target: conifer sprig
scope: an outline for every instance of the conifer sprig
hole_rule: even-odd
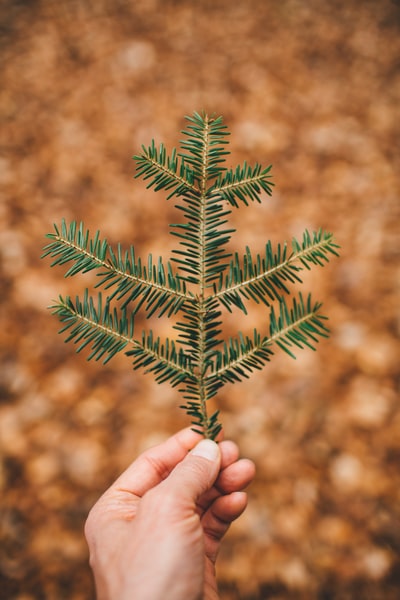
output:
[[[104,300],[101,290],[95,299],[86,288],[82,299],[60,298],[52,308],[63,324],[62,332],[68,332],[67,340],[76,343],[78,352],[88,347],[92,350],[87,358],[106,362],[121,350],[132,359],[134,369],[143,368],[154,375],[158,383],[168,382],[179,389],[185,401],[182,406],[191,418],[195,430],[212,439],[216,438],[221,428],[217,410],[209,416],[207,402],[226,384],[240,381],[269,362],[277,346],[294,358],[294,348],[315,348],[315,344],[329,333],[318,303],[300,295],[292,296],[291,285],[302,283],[301,271],[326,264],[338,248],[331,234],[321,230],[311,233],[306,230],[301,241],[293,240],[291,246],[279,244],[275,250],[268,241],[263,254],[254,254],[248,246],[243,256],[230,251],[228,245],[235,230],[227,226],[231,208],[266,200],[272,193],[271,166],[264,168],[258,164],[252,167],[245,163],[235,169],[226,169],[225,162],[229,133],[221,118],[195,113],[188,120],[180,152],[174,149],[169,155],[163,143],[157,148],[154,142],[134,158],[137,166],[136,176],[146,180],[149,188],[168,191],[167,200],[174,197],[181,219],[169,227],[179,243],[170,261],[150,256],[144,261],[137,257],[133,246],[124,251],[119,244],[115,250],[97,232],[92,238],[82,223],[63,223],[47,236],[51,241],[45,246],[43,256],[53,257],[52,265],[68,265],[65,277],[97,270],[98,281],[95,286],[107,293]],[[268,309],[269,325],[263,335],[256,328],[251,338],[239,332],[237,337],[225,340],[220,336],[224,309],[231,311],[237,308],[246,314],[249,302],[263,303]],[[175,319],[176,339],[161,340],[151,329],[135,337],[135,316],[140,308],[148,317],[166,315]]]

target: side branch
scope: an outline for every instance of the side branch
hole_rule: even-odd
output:
[[[248,247],[241,263],[237,254],[230,264],[227,273],[221,275],[218,284],[214,286],[214,295],[229,311],[232,304],[246,312],[243,299],[250,299],[270,305],[272,301],[281,299],[282,292],[289,293],[285,282],[301,282],[298,272],[304,268],[309,269],[311,264],[317,264],[322,266],[329,261],[329,254],[337,255],[336,249],[338,246],[334,243],[332,234],[320,231],[316,232],[312,235],[306,230],[301,245],[295,238],[292,243],[293,252],[287,257],[287,245],[279,246],[275,254],[270,243],[266,244],[265,256],[261,257],[257,255],[255,262]]]
[[[242,168],[238,166],[235,171],[230,170],[219,177],[215,184],[211,189],[212,194],[218,194],[232,205],[238,207],[238,199],[247,206],[249,200],[259,202],[261,202],[260,195],[262,191],[270,195],[272,194],[272,188],[274,184],[270,181],[271,177],[269,173],[272,167],[271,165],[264,169],[257,163],[253,168],[245,162]]]
[[[248,378],[250,373],[255,369],[260,370],[270,358],[273,353],[270,347],[272,342],[266,338],[262,338],[255,329],[253,340],[240,334],[238,339],[230,338],[228,342],[224,343],[224,347],[222,352],[217,352],[214,359],[210,364],[211,372],[208,376],[209,384],[215,381],[216,386],[229,382],[240,381],[244,378]]]
[[[142,145],[143,154],[134,156],[137,166],[137,171],[134,178],[142,177],[145,180],[150,180],[148,188],[154,187],[155,192],[161,189],[172,190],[167,199],[175,195],[181,195],[190,190],[197,192],[198,190],[194,182],[194,177],[193,170],[185,164],[184,159],[179,163],[178,157],[175,149],[173,149],[171,156],[167,156],[165,148],[162,143],[158,151],[153,140],[152,145],[146,148]]]
[[[98,295],[98,300],[96,308],[86,289],[83,301],[76,297],[75,305],[68,295],[65,299],[60,295],[58,303],[50,307],[64,325],[59,333],[69,330],[69,335],[65,341],[68,342],[72,340],[75,344],[79,344],[77,352],[81,351],[88,346],[92,346],[92,351],[88,358],[98,360],[105,357],[104,363],[108,362],[115,354],[122,350],[129,344],[135,344],[133,337],[134,324],[133,315],[129,319],[123,310],[119,316],[115,308],[112,312],[108,301],[103,308],[101,294]]]
[[[168,310],[170,314],[176,312],[186,300],[190,300],[190,295],[186,290],[185,282],[173,273],[169,262],[167,265],[167,273],[160,257],[157,263],[153,264],[152,255],[148,256],[147,265],[142,265],[141,259],[136,259],[133,248],[123,254],[119,245],[115,254],[105,239],[101,241],[97,233],[92,240],[89,236],[89,231],[84,231],[83,222],[79,226],[73,221],[68,229],[64,220],[60,231],[55,225],[55,233],[48,235],[52,242],[45,247],[43,256],[50,256],[55,259],[51,265],[61,265],[71,262],[75,263],[66,272],[65,277],[72,276],[80,272],[85,273],[95,269],[103,269],[98,275],[99,279],[97,288],[106,283],[106,288],[117,287],[112,296],[116,296],[119,300],[125,297],[124,307],[132,300],[140,298],[139,307],[145,300],[147,309],[152,309],[149,316],[156,310],[160,310],[160,314]]]
[[[328,318],[320,314],[319,309],[322,307],[320,303],[312,304],[311,295],[309,295],[305,302],[301,293],[297,297],[293,299],[292,308],[288,307],[283,299],[281,300],[278,315],[272,307],[270,317],[270,336],[267,342],[276,344],[283,350],[293,358],[296,358],[290,348],[294,346],[301,348],[308,347],[313,350],[320,337],[325,338],[329,337],[329,330],[324,323]]]
[[[154,338],[152,330],[147,334],[143,331],[141,342],[135,341],[133,349],[126,352],[126,355],[134,357],[133,365],[135,370],[144,366],[146,374],[150,372],[155,373],[155,379],[159,384],[168,381],[174,387],[180,384],[197,381],[191,366],[190,358],[181,350],[177,350],[175,343],[167,339],[163,344],[159,337]]]
[[[128,356],[135,356],[134,369],[143,366],[148,367],[147,371],[156,373],[156,380],[160,382],[168,380],[174,386],[184,381],[193,379],[193,375],[189,360],[182,351],[177,351],[174,342],[161,343],[160,338],[153,339],[152,331],[146,336],[143,332],[141,341],[133,339],[134,323],[133,314],[128,318],[124,310],[119,317],[116,308],[111,312],[109,304],[102,306],[102,298],[99,294],[97,307],[87,291],[82,302],[77,298],[74,304],[69,297],[64,298],[60,297],[58,303],[51,307],[64,325],[60,333],[70,330],[69,336],[65,341],[73,341],[78,344],[77,353],[90,346],[92,351],[88,358],[98,360],[104,357],[104,363],[108,362],[113,356],[128,346],[132,348],[124,353]]]

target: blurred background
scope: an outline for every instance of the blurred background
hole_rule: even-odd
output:
[[[262,204],[232,212],[232,248],[242,253],[246,244],[260,252],[269,238],[275,243],[300,236],[304,228],[333,230],[342,249],[340,258],[306,276],[304,289],[323,302],[333,335],[314,352],[301,351],[296,361],[282,353],[248,382],[225,387],[218,400],[226,433],[257,466],[257,478],[249,490],[249,508],[229,533],[219,559],[221,599],[391,600],[400,597],[400,414],[396,381],[399,353],[398,258],[400,91],[400,3],[392,0],[279,0],[113,0],[3,0],[0,5],[0,144],[1,359],[0,378],[0,597],[9,600],[93,600],[94,594],[82,529],[87,512],[103,491],[137,454],[188,424],[175,391],[141,372],[133,372],[128,357],[119,356],[106,366],[87,362],[57,335],[59,324],[46,308],[60,293],[73,295],[92,282],[90,278],[63,279],[64,270],[40,259],[45,234],[62,219],[83,221],[94,233],[98,228],[111,243],[133,244],[138,254],[168,255],[176,243],[167,226],[176,220],[175,207],[134,179],[134,155],[153,138],[171,148],[179,144],[185,116],[203,110],[223,115],[231,133],[228,167],[245,161],[273,165],[275,193]],[[261,308],[248,321],[262,330],[265,313]]]

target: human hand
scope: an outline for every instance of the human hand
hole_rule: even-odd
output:
[[[253,480],[255,470],[252,462],[246,459],[238,459],[238,447],[230,441],[213,442],[202,438],[190,429],[184,429],[161,444],[141,454],[104,494],[90,512],[84,529],[90,552],[90,563],[94,573],[98,600],[218,600],[215,572],[215,564],[221,541],[231,522],[240,516],[247,504],[247,494],[241,490]]]

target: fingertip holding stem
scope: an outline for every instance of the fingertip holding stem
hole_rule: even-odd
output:
[[[213,462],[219,459],[220,451],[217,443],[209,439],[203,439],[194,447],[191,453],[192,455],[201,457]]]

